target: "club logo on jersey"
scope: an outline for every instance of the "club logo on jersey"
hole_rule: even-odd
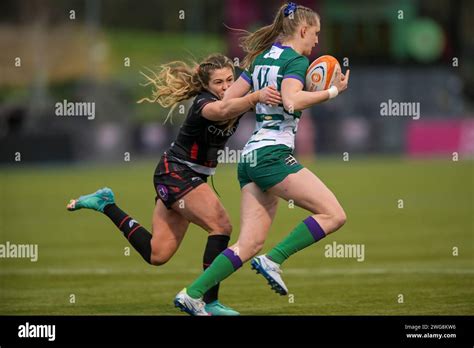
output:
[[[161,184],[160,183],[157,187],[157,190],[158,194],[163,201],[166,201],[168,198],[168,191],[167,187]]]
[[[131,227],[135,224],[133,223],[138,223],[136,220],[132,219],[131,219],[128,224],[130,229],[131,228],[133,228]]]
[[[285,160],[285,164],[289,166],[292,166],[297,164],[298,163],[296,159],[291,155],[288,155]]]

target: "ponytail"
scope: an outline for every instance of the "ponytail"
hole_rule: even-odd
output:
[[[300,23],[305,22],[309,25],[317,25],[319,22],[319,15],[314,11],[307,7],[295,4],[290,2],[281,6],[276,15],[272,24],[261,28],[252,33],[244,30],[238,30],[244,34],[240,40],[240,45],[246,55],[242,63],[242,68],[247,69],[256,57],[264,51],[270,48],[275,41],[282,40],[294,34],[295,31]]]
[[[283,11],[284,5],[278,11],[272,24],[263,27],[252,33],[248,32],[241,38],[240,45],[246,54],[246,55],[242,63],[242,68],[248,68],[255,58],[261,53],[267,49],[269,49],[279,36],[283,29],[283,25],[284,15]]]
[[[198,94],[201,90],[202,86],[197,73],[197,69],[192,67],[186,63],[181,61],[174,61],[169,63],[161,65],[158,73],[148,68],[147,69],[151,76],[143,72],[140,72],[148,81],[141,86],[152,86],[153,89],[151,98],[145,97],[138,101],[138,103],[146,102],[153,103],[157,103],[166,108],[172,107],[179,102],[190,98]]]

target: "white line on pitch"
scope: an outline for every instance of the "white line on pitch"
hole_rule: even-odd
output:
[[[148,269],[128,269],[98,268],[25,268],[23,269],[0,269],[0,275],[41,275],[45,274],[54,275],[111,275],[140,274],[151,274],[155,275],[166,274],[200,274],[202,270],[194,269]],[[474,274],[474,269],[461,268],[459,269],[451,268],[447,269],[425,268],[397,269],[387,268],[289,268],[284,270],[284,274],[295,275],[319,275],[323,276],[342,275],[361,275],[372,274],[376,275],[393,274],[443,274],[447,275],[470,274]]]

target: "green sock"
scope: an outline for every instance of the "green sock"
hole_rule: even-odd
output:
[[[217,256],[209,267],[187,288],[187,294],[191,297],[196,299],[201,297],[211,288],[229,276],[242,266],[242,262],[239,256],[234,254],[233,250],[228,248]]]
[[[313,244],[326,236],[323,230],[315,219],[310,216],[301,223],[297,225],[291,233],[271,250],[265,255],[276,263],[281,264],[293,254]]]

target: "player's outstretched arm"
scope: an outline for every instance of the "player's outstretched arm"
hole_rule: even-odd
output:
[[[251,86],[248,81],[241,77],[239,77],[225,92],[224,96],[222,100],[228,100],[234,98],[238,98],[244,96],[251,90]]]
[[[333,98],[346,89],[348,84],[350,71],[348,69],[345,75],[341,74],[341,78],[335,81],[333,86],[327,90],[321,91],[309,92],[303,90],[303,85],[299,80],[288,78],[290,79],[284,79],[281,86],[283,104],[286,110],[293,110],[297,111],[305,109]]]
[[[267,87],[263,89],[243,96],[231,98],[230,97],[226,97],[222,100],[210,103],[204,106],[202,113],[203,117],[215,121],[226,120],[234,118],[255,107],[258,102],[267,104],[278,105],[281,101],[280,93],[273,87]],[[249,92],[250,87],[247,82],[247,90],[245,93]],[[245,90],[240,88],[242,94]],[[238,81],[229,88],[230,90]],[[231,91],[231,94],[236,93]]]

